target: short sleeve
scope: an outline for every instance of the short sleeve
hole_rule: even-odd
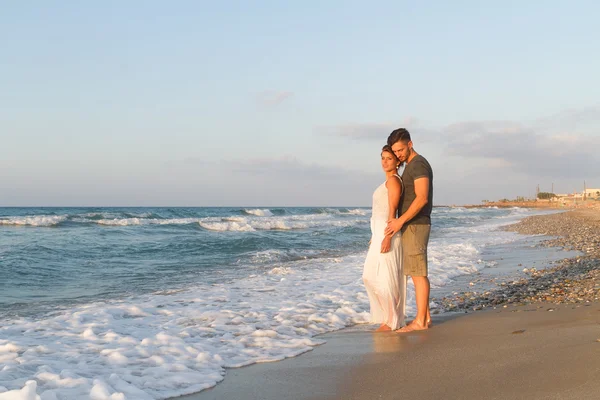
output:
[[[430,168],[426,161],[424,159],[420,158],[413,161],[415,165],[412,165],[412,174],[411,174],[414,180],[425,177],[431,179],[431,173]]]

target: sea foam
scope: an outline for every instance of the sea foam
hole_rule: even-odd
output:
[[[274,214],[268,209],[245,209],[244,212],[251,215],[260,216],[273,216]]]
[[[12,389],[23,387],[28,380],[37,379],[37,391],[44,398],[110,398],[161,399],[196,392],[212,386],[224,378],[226,367],[238,367],[258,362],[276,361],[301,354],[322,343],[315,335],[367,321],[368,300],[362,286],[361,276],[363,257],[349,257],[341,264],[338,259],[322,260],[318,269],[302,261],[237,280],[231,284],[203,285],[187,291],[138,297],[125,300],[83,305],[46,318],[4,321],[0,330],[0,358],[5,366],[0,372],[0,385]]]
[[[260,247],[240,256],[241,273],[211,283],[195,282],[185,289],[169,287],[153,293],[117,300],[84,304],[43,316],[0,320],[0,399],[46,400],[68,398],[117,399],[162,399],[200,391],[222,380],[228,367],[238,367],[258,362],[276,361],[303,353],[322,343],[317,334],[368,321],[368,300],[361,278],[368,237],[363,247],[354,246],[348,255],[333,258],[326,255],[333,246],[294,247],[300,237],[294,232],[271,232],[276,237],[294,235],[294,240],[287,242],[284,250]],[[485,246],[518,240],[517,234],[495,230],[498,226],[518,220],[531,212],[520,210],[475,210],[457,209],[434,210],[434,228],[429,248],[430,274],[433,290],[444,286],[457,276],[475,273],[487,265],[479,259]],[[310,229],[315,231],[301,232],[303,241],[313,240],[320,241],[322,236],[312,234],[328,230],[337,238],[340,227],[357,227],[368,230],[368,211],[342,209],[339,213],[322,211],[296,215],[241,215],[237,214],[180,218],[152,218],[150,214],[101,213],[82,217],[89,220],[84,223],[102,232],[114,231],[97,222],[104,219],[141,235],[149,229],[136,230],[136,225],[181,224],[199,224],[210,232],[184,228],[187,237],[263,237],[270,232],[245,234],[244,231]],[[409,280],[407,299],[407,315],[414,315],[414,289]],[[481,218],[482,211],[492,213],[487,221]],[[233,267],[229,265],[216,273],[228,273]],[[168,216],[194,215],[182,212]],[[32,217],[4,217],[13,220]],[[168,212],[160,209],[158,216]]]
[[[35,226],[44,227],[55,226],[66,220],[68,216],[42,215],[36,216],[14,217],[0,218],[0,225],[13,226]]]
[[[366,225],[366,220],[362,219],[337,219],[329,215],[310,214],[312,215],[289,216],[255,217],[215,218],[206,218],[198,222],[203,229],[214,231],[237,231],[241,232],[248,231],[271,230],[296,230],[316,228],[346,227],[356,225],[361,223]]]

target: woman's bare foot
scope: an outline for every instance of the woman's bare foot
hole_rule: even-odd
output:
[[[374,331],[377,332],[391,331],[391,328],[387,325],[385,324],[381,324],[379,328]]]

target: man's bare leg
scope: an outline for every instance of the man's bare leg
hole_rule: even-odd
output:
[[[428,294],[427,305],[426,323],[428,327],[431,327],[432,324],[431,319],[430,311],[429,300],[429,296]],[[429,279],[426,276],[427,280]]]
[[[430,310],[428,305],[428,307],[426,319],[427,326],[430,327],[433,325],[431,319]]]
[[[415,293],[417,308],[417,314],[414,320],[408,325],[397,331],[400,332],[408,332],[418,330],[423,330],[428,329],[431,319],[429,311],[429,300],[430,284],[427,276],[414,276],[412,277],[415,288]]]

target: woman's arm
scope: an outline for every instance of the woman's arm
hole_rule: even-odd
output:
[[[388,206],[389,212],[388,217],[388,221],[396,218],[399,203],[402,189],[399,178],[395,176],[389,178],[386,182],[386,186],[388,190]],[[391,245],[391,239],[393,235],[386,235],[382,242],[381,249],[381,253],[385,253],[390,251]]]
[[[388,192],[388,206],[389,212],[388,217],[388,221],[397,217],[397,213],[402,190],[400,180],[398,177],[394,176],[387,180],[386,185]]]

